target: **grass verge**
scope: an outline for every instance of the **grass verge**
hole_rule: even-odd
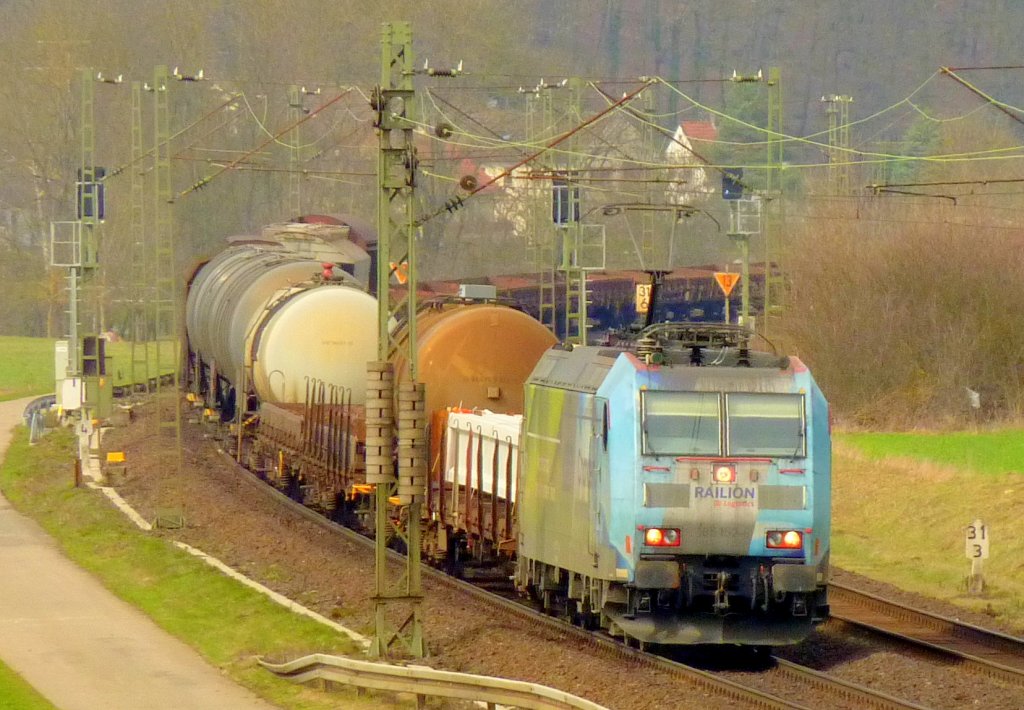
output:
[[[991,616],[1019,630],[1024,630],[1024,562],[1019,553],[1019,541],[1024,535],[1024,453],[1021,446],[1024,435],[1019,429],[994,432],[938,434],[848,434],[836,436],[834,453],[832,561],[836,566],[892,583],[904,589],[949,601]],[[967,594],[966,583],[971,567],[966,555],[965,527],[977,518],[986,523],[990,536],[990,558],[984,561],[985,592],[978,596]]]
[[[0,709],[35,710],[56,710],[56,708],[18,675],[6,665],[0,662]]]
[[[104,498],[90,489],[71,486],[70,465],[73,434],[61,429],[30,448],[24,427],[18,427],[0,471],[0,489],[16,508],[38,521],[72,560],[95,575],[112,591],[153,618],[157,624],[198,650],[208,661],[241,684],[281,707],[310,710],[344,707],[387,707],[387,698],[377,697],[358,698],[354,692],[326,693],[278,679],[254,663],[256,655],[287,659],[316,652],[344,655],[357,652],[350,640],[325,626],[292,613],[173,546],[167,539],[137,529]]]

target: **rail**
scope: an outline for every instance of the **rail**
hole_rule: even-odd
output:
[[[423,571],[425,577],[501,609],[506,612],[572,636],[574,642],[590,644],[601,653],[631,660],[639,666],[657,672],[664,672],[684,679],[693,686],[748,706],[768,710],[806,710],[806,706],[785,700],[701,670],[652,655],[608,638],[599,636],[542,613],[502,598],[428,566],[424,566]],[[338,524],[290,498],[261,480],[235,461],[230,453],[221,449],[220,454],[235,467],[241,481],[253,490],[291,510],[312,523],[366,548],[371,548],[374,543],[371,539]],[[404,560],[404,556],[389,548],[388,558],[396,561]]]
[[[979,627],[918,609],[832,582],[830,586],[831,618],[852,624],[957,658],[966,666],[990,676],[1018,684],[1024,684],[1024,639]]]
[[[774,659],[780,672],[793,678],[855,703],[861,703],[860,707],[881,710],[928,710],[925,706],[910,702],[856,683],[849,682],[841,678],[816,671],[807,667],[776,657]]]
[[[542,685],[507,679],[437,670],[421,666],[402,666],[358,660],[322,654],[314,654],[280,664],[275,664],[258,658],[260,665],[275,674],[298,683],[322,680],[368,689],[413,694],[417,696],[436,696],[541,710],[605,710],[603,706],[565,692]]]

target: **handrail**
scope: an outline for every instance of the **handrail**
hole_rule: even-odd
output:
[[[563,691],[537,684],[500,678],[438,670],[422,666],[402,666],[358,660],[323,654],[312,654],[279,665],[257,658],[260,665],[279,676],[301,683],[320,679],[369,689],[453,698],[539,710],[606,710],[603,706]]]

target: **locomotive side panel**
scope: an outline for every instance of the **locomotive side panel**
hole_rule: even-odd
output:
[[[823,434],[831,430],[829,406],[823,394],[812,379],[809,388],[812,408],[811,421],[812,432],[818,433],[809,437],[809,446],[813,462],[812,477],[815,494],[813,505],[813,512],[817,537],[821,542],[816,561],[819,567],[819,583],[823,584],[828,580],[831,531],[831,505],[832,487],[831,482],[832,458],[831,437]]]
[[[518,517],[519,525],[519,553],[522,557],[541,561],[559,568],[593,576],[614,573],[615,556],[607,544],[604,521],[607,513],[598,509],[602,486],[606,484],[608,469],[603,423],[604,404],[592,394],[563,390],[532,384],[527,386],[528,405],[531,410],[544,413],[529,419],[524,432]]]
[[[538,363],[527,386],[526,415],[524,419],[524,451],[521,468],[521,497],[518,509],[521,547],[516,563],[517,586],[539,590],[547,597],[567,594],[579,608],[597,608],[602,591],[590,587],[603,579],[616,579],[623,569],[623,556],[608,537],[616,503],[610,504],[620,473],[609,456],[615,421],[621,414],[613,411],[606,399],[596,394],[597,384],[603,381],[612,362],[608,357],[579,358],[577,353],[552,348]]]

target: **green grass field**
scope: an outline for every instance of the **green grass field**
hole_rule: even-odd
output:
[[[0,402],[53,392],[55,387],[54,366],[54,339],[0,336]]]
[[[919,434],[861,433],[836,435],[834,454],[832,562],[837,566],[894,583],[901,588],[944,599],[998,618],[1024,631],[1024,565],[1019,542],[1024,534],[1024,430],[1008,429],[978,433]],[[991,557],[983,562],[986,590],[980,597],[966,594],[966,581],[971,568],[966,552],[965,527],[977,518],[988,526]]]
[[[853,444],[860,452],[875,460],[904,457],[965,469],[981,474],[997,474],[1011,472],[1024,472],[1024,431],[1017,429],[1002,429],[979,432],[926,433],[854,433],[843,435],[840,440]]]
[[[33,446],[28,445],[25,427],[18,428],[0,472],[0,488],[15,507],[38,521],[57,541],[69,558],[95,575],[117,595],[136,606],[172,634],[194,647],[210,662],[238,682],[280,706],[305,710],[322,710],[339,707],[390,707],[387,697],[378,696],[357,697],[354,691],[330,694],[275,678],[253,661],[258,656],[288,659],[316,652],[345,655],[358,652],[348,638],[312,620],[294,614],[171,545],[167,539],[138,530],[104,498],[88,488],[74,488],[70,483],[68,463],[73,440],[70,430],[58,430]],[[0,698],[5,698],[7,681],[0,676]]]
[[[55,339],[0,336],[0,401],[4,401],[52,393],[55,388]],[[125,386],[132,381],[132,353],[130,341],[107,344],[107,371],[115,387]],[[156,374],[158,367],[156,345],[149,342],[146,369],[139,362],[135,379],[141,381]],[[173,344],[163,343],[160,351],[159,370],[165,373],[173,372]],[[144,351],[140,350],[136,355],[141,360]]]

